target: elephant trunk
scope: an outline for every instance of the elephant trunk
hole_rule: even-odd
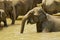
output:
[[[28,18],[29,17],[24,16],[24,18],[22,20],[21,29],[21,33],[23,33],[24,29],[25,23]]]
[[[26,20],[28,20],[31,16],[33,13],[30,13],[33,11],[29,11],[24,17],[22,20],[21,29],[21,33],[23,33]]]

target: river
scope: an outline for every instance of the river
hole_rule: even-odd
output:
[[[21,26],[21,20],[17,20],[15,23],[15,25],[11,25],[11,20],[9,19],[7,19],[8,27],[4,27],[1,31],[0,29],[0,40],[60,40],[60,32],[56,32],[46,33],[37,33],[36,30],[35,24],[31,25],[32,24],[25,25],[24,33],[22,35],[20,32],[21,28],[20,24]]]

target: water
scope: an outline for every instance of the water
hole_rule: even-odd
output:
[[[25,25],[24,33],[22,35],[20,32],[21,28],[20,24],[21,26],[21,20],[17,20],[15,23],[15,25],[11,25],[11,20],[9,19],[7,20],[8,22],[9,27],[2,28],[4,29],[0,31],[0,40],[60,40],[60,32],[56,32],[48,33],[37,33],[36,30],[35,23],[34,25],[30,25],[29,23],[29,25]]]

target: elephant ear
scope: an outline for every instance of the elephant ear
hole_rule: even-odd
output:
[[[40,14],[39,20],[42,22],[46,20],[47,18],[46,13],[43,9],[39,10],[41,11]]]
[[[45,16],[45,18],[47,18],[46,14],[47,14],[42,8],[42,12]]]

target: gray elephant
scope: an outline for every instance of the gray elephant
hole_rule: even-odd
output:
[[[53,32],[60,31],[60,21],[59,23],[60,19],[55,16],[49,14],[45,12],[42,8],[38,7],[37,7],[35,8],[34,8],[27,13],[24,17],[22,21],[21,28],[21,33],[23,33],[26,20],[28,20],[27,23],[34,24],[35,23],[37,28],[37,32]]]
[[[5,12],[6,12],[9,17],[10,15],[10,17],[12,20],[12,24],[16,23],[15,22],[15,18],[16,20],[18,16],[21,15],[25,15],[27,12],[28,11],[34,7],[35,7],[37,3],[41,3],[43,1],[41,0],[15,0],[17,1],[14,0],[10,1],[4,0],[4,4]]]
[[[16,20],[18,16],[21,15],[25,15],[28,11],[37,6],[37,4],[42,2],[42,0],[19,0],[15,1],[13,5],[15,6],[16,16]]]
[[[11,25],[12,24],[16,23],[15,22],[16,16],[14,8],[12,5],[12,1],[8,1],[4,0],[3,4],[4,2],[4,8],[5,12],[7,15],[7,17],[10,17],[12,21]]]
[[[3,23],[4,21],[4,26],[8,27],[7,26],[7,22],[6,18],[7,16],[4,10],[2,9],[0,9],[0,25],[2,21]]]
[[[45,11],[46,12],[50,14],[57,14],[55,13],[60,12],[60,0],[42,0],[42,7]]]
[[[36,7],[31,10],[24,16],[24,18],[22,19],[22,24],[21,24],[21,33],[23,33],[24,30],[25,23],[27,19],[27,25],[29,22],[30,24],[36,24],[37,32],[42,32],[42,23],[46,20],[46,16],[45,13],[42,11],[43,9],[41,7]],[[43,13],[43,14],[42,13]],[[42,16],[43,15],[43,16]]]
[[[55,32],[60,31],[60,18],[57,17],[46,13],[46,18],[47,16],[46,22],[45,20],[42,24],[42,28],[43,26],[42,32]],[[43,16],[43,15],[42,14],[42,16]]]

